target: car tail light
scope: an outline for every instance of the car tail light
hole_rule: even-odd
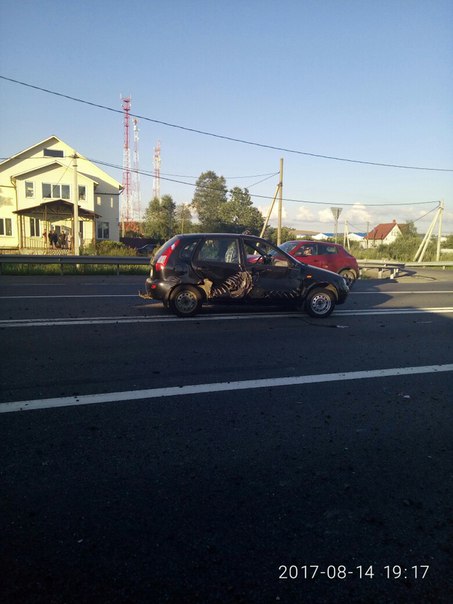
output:
[[[163,252],[156,260],[155,266],[155,270],[158,271],[162,270],[166,266],[171,255],[181,240],[177,239],[170,247],[166,248]]]

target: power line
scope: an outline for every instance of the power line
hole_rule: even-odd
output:
[[[348,206],[365,205],[368,207],[382,207],[405,206],[424,205],[436,203],[440,202],[437,200],[429,200],[431,201],[417,202],[408,202],[385,204],[363,204],[362,202],[348,203],[342,203],[343,206]],[[297,203],[331,206],[333,202],[323,202],[311,200],[305,200],[289,198],[283,198],[282,201]],[[85,158],[92,163],[121,170],[121,166],[91,158]],[[166,181],[189,186],[196,187],[196,183],[192,183],[161,176],[161,179]],[[250,193],[251,197],[268,200],[272,200],[273,196],[268,196]],[[154,176],[151,172],[140,170],[140,174],[146,176]],[[202,188],[219,191],[214,187],[203,186]],[[277,172],[274,176],[278,174]]]
[[[444,172],[453,172],[453,169],[404,165],[367,161],[313,153],[293,149],[255,142],[183,126],[151,118],[137,114],[130,113],[131,117],[173,128],[219,139],[251,146],[279,151],[287,153],[335,161],[365,165],[401,169]],[[4,76],[0,74],[0,79],[17,84],[56,96],[101,109],[115,113],[122,114],[122,111],[111,107],[61,93]]]
[[[367,207],[382,207],[418,205],[439,204],[439,200],[432,200],[420,202],[407,202],[384,204],[372,204],[360,202],[348,203],[341,203],[342,206],[352,207],[359,205],[363,205]],[[79,156],[79,161],[86,160],[98,165],[108,167],[119,170],[123,170],[122,166],[110,162]],[[282,198],[282,201],[315,205],[320,205],[331,206],[333,202],[327,202],[289,198]],[[161,176],[161,180],[192,187],[197,187],[197,184],[179,180],[172,178]],[[130,169],[132,173],[136,173],[148,177],[154,177],[154,172],[143,170]],[[274,196],[269,196],[249,193],[250,197],[267,200],[272,200]],[[247,189],[271,178],[279,174],[279,171],[268,176],[264,179],[248,186]],[[202,185],[201,188],[218,191],[218,188]],[[186,176],[186,178],[200,178],[193,176]],[[241,178],[239,177],[227,177],[230,179]],[[10,158],[3,158],[0,159],[5,161]],[[32,159],[43,159],[41,158],[29,158]],[[435,210],[430,210],[429,213]],[[67,158],[68,156],[63,157]]]

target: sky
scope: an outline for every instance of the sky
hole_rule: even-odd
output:
[[[121,183],[124,135],[121,96],[132,96],[131,113],[138,116],[142,209],[152,198],[154,146],[161,141],[161,194],[171,195],[176,204],[191,203],[196,179],[209,169],[226,178],[228,187],[248,187],[254,204],[266,215],[277,187],[280,161],[283,157],[283,225],[302,230],[334,231],[333,207],[341,208],[339,231],[347,220],[349,231],[363,232],[379,223],[415,221],[418,232],[424,233],[435,217],[439,201],[444,200],[443,233],[453,233],[453,4],[451,0],[209,0],[80,0],[73,4],[54,0],[20,0],[0,4],[0,75],[29,85],[0,79],[0,158],[9,157],[54,134],[87,158],[116,166],[102,168]],[[108,110],[29,87],[35,86],[115,110]]]

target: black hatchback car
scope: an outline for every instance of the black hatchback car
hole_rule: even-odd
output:
[[[346,300],[349,289],[344,277],[330,271],[303,264],[266,240],[249,235],[223,234],[177,234],[156,251],[151,261],[150,275],[146,282],[146,292],[142,297],[161,301],[177,315],[183,317],[195,316],[204,303],[217,303],[289,305],[305,309],[312,317],[327,317],[333,310],[336,304],[341,304]]]

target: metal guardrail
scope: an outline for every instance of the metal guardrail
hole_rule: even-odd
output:
[[[90,256],[58,255],[38,255],[4,254],[0,254],[0,275],[2,271],[3,264],[54,265],[59,265],[62,273],[64,265],[112,265],[117,267],[117,274],[119,274],[119,266],[144,266],[149,265],[150,258],[141,256]],[[385,272],[389,270],[391,279],[395,278],[401,271],[407,268],[414,268],[429,267],[446,269],[448,267],[453,267],[453,261],[413,262],[402,263],[377,260],[358,260],[360,272],[370,269],[378,269],[378,278],[382,278]]]
[[[402,263],[379,260],[358,260],[359,267],[361,276],[368,269],[378,269],[378,278],[383,278],[385,271],[389,271],[390,275],[390,279],[394,279],[398,275],[400,271],[410,268],[419,268],[426,267],[446,269],[448,267],[453,267],[453,261],[439,261],[417,262],[408,262]]]
[[[2,254],[0,257],[0,275],[2,272],[2,265],[7,264],[48,265],[59,265],[63,274],[63,265],[111,265],[115,266],[119,275],[119,266],[142,265],[149,265],[150,257],[126,256],[97,256],[53,255],[27,255],[13,254],[15,255]]]

